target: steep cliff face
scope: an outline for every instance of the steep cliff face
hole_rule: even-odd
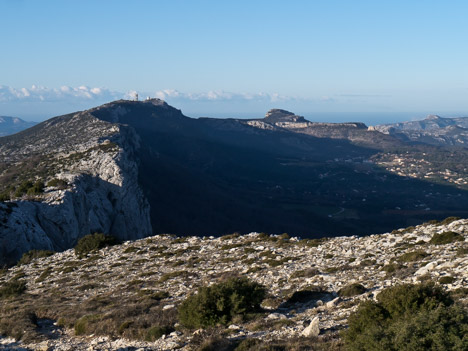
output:
[[[0,139],[0,154],[3,162],[2,183],[3,188],[26,181],[41,181],[51,186],[46,186],[43,193],[21,195],[13,193],[12,201],[0,203],[0,262],[9,263],[18,259],[22,253],[32,249],[62,250],[73,246],[80,237],[93,232],[102,232],[111,234],[123,240],[140,238],[152,234],[149,213],[149,205],[138,184],[138,160],[136,153],[139,147],[139,138],[131,127],[103,121],[87,113],[78,113],[73,115],[58,117],[13,137]]]

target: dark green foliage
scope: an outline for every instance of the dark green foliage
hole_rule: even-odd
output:
[[[26,282],[18,280],[19,279],[11,279],[11,280],[3,284],[0,288],[0,298],[6,298],[18,296],[22,294],[26,289]]]
[[[438,233],[434,234],[430,241],[431,244],[437,245],[441,245],[450,243],[458,241],[463,241],[465,240],[463,236],[458,233],[452,231],[449,231],[438,234]]]
[[[48,257],[54,254],[55,252],[48,250],[31,250],[25,253],[24,253],[20,260],[18,261],[18,265],[28,264],[34,260],[34,259]]]
[[[239,344],[235,349],[235,351],[246,351],[253,350],[257,349],[261,342],[259,339],[251,338],[247,338],[242,341]]]
[[[349,297],[362,294],[366,292],[366,288],[360,284],[358,283],[354,283],[344,287],[338,291],[339,296],[344,297]]]
[[[382,267],[382,270],[390,274],[393,273],[394,273],[398,270],[403,268],[403,266],[397,263],[391,263]]]
[[[67,181],[60,179],[55,178],[51,180],[47,183],[48,188],[49,187],[55,187],[61,189],[65,189],[67,186],[68,185]]]
[[[34,196],[34,195],[38,195],[43,193],[44,189],[44,184],[41,180],[37,180],[37,181],[33,183],[32,181],[28,180],[22,182],[19,186],[17,186],[14,192],[14,196],[17,197],[21,197],[26,194]],[[9,196],[8,192],[3,193],[9,197]]]
[[[74,327],[75,335],[85,335],[88,331],[88,326],[90,322],[96,321],[100,319],[101,317],[100,315],[92,314],[88,315],[86,315],[80,318],[75,322]]]
[[[444,276],[440,278],[439,281],[440,284],[452,284],[456,279],[454,277],[448,276]]]
[[[455,305],[452,299],[439,287],[432,285],[413,285],[407,284],[386,289],[377,296],[377,302],[367,301],[361,304],[356,312],[348,318],[349,328],[342,334],[348,351],[402,351],[447,350],[460,351],[468,349],[468,313],[460,307]]]
[[[212,336],[203,341],[201,345],[195,350],[198,351],[233,351],[235,347],[234,343],[228,339],[220,336]]]
[[[36,195],[40,194],[44,192],[44,188],[45,186],[43,182],[41,181],[36,181],[33,185],[33,186],[28,189],[27,192],[28,195]]]
[[[318,274],[319,274],[319,270],[316,268],[308,268],[308,269],[296,271],[292,273],[290,277],[293,278],[308,277],[312,277]]]
[[[306,303],[310,301],[317,300],[323,300],[329,293],[325,290],[318,286],[311,286],[306,289],[295,291],[288,299],[286,302],[287,305],[298,303]]]
[[[439,287],[429,284],[414,285],[404,284],[387,289],[382,291],[377,297],[378,302],[383,305],[386,310],[390,312],[392,316],[402,316],[406,314],[411,314],[422,309],[429,310],[435,309],[440,304],[447,306],[453,304],[453,300]]]
[[[258,283],[252,282],[245,278],[232,278],[223,282],[207,287],[202,287],[198,289],[198,293],[187,298],[181,305],[179,309],[179,318],[181,323],[187,327],[191,328],[195,328],[211,326],[228,323],[234,316],[239,315],[244,316],[249,313],[255,312],[260,310],[260,304],[265,297],[266,291],[264,287]]]
[[[15,193],[15,197],[20,197],[27,193],[28,189],[32,187],[33,187],[33,183],[30,181],[24,181],[16,188]]]
[[[173,328],[169,326],[154,326],[147,330],[145,337],[145,340],[148,341],[152,342],[158,339],[164,335],[167,335],[174,331],[174,328]]]
[[[462,247],[457,250],[456,255],[458,257],[462,257],[468,254],[468,247]]]
[[[399,262],[412,262],[419,261],[428,256],[428,255],[425,251],[421,250],[415,250],[417,251],[409,252],[408,252],[400,256],[398,259]]]
[[[11,197],[10,196],[9,192],[3,192],[1,193],[0,194],[0,202],[9,201]]]
[[[101,233],[96,233],[87,235],[80,239],[74,249],[77,256],[82,257],[86,256],[88,253],[96,251],[102,248],[118,244],[118,242],[116,238],[112,236]]]

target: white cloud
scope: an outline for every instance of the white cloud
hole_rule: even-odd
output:
[[[153,96],[165,100],[180,101],[182,100],[193,101],[255,101],[272,102],[296,100],[297,98],[281,95],[277,93],[270,94],[262,92],[258,93],[238,93],[222,91],[212,91],[197,93],[183,93],[176,90],[167,89],[165,90],[160,90],[155,92]]]
[[[77,87],[65,86],[58,88],[50,88],[42,86],[33,85],[29,88],[16,88],[0,85],[0,102],[4,103],[7,102],[59,102],[72,103],[91,102],[96,101],[97,103],[121,99],[132,99],[137,92],[141,98],[149,96],[154,97],[173,102],[240,102],[244,101],[259,102],[278,102],[302,100],[294,97],[281,95],[277,93],[267,93],[263,92],[255,93],[239,93],[223,91],[211,91],[195,93],[186,93],[171,89],[159,90],[153,93],[130,90],[132,91],[124,92],[113,91],[107,88],[82,86]]]
[[[37,101],[54,102],[58,101],[69,102],[91,101],[96,100],[108,101],[122,98],[125,94],[118,92],[112,91],[106,88],[82,86],[78,87],[63,86],[59,88],[50,88],[41,86],[33,85],[29,88],[15,88],[0,85],[0,102],[33,102]]]

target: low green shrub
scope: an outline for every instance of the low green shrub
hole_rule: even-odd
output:
[[[48,188],[49,187],[55,187],[59,189],[64,189],[66,188],[68,184],[67,181],[60,179],[55,178],[51,180],[47,183]]]
[[[234,351],[248,351],[257,349],[260,344],[262,343],[261,340],[254,338],[247,338],[243,340],[237,345],[237,346]]]
[[[409,350],[414,351],[435,350],[460,351],[468,349],[468,314],[466,310],[454,304],[453,300],[439,287],[429,284],[410,285],[406,284],[383,290],[377,297],[377,302],[369,301],[361,303],[357,310],[348,318],[349,328],[342,333],[347,351],[394,351]]]
[[[27,194],[30,195],[38,195],[43,193],[45,185],[44,184],[42,181],[36,181],[31,187],[27,189]]]
[[[30,264],[34,259],[48,257],[54,254],[55,252],[48,250],[30,250],[22,255],[21,259],[18,261],[17,265]]]
[[[459,257],[463,257],[468,254],[468,247],[459,247],[461,248],[457,249],[456,256]]]
[[[382,270],[390,274],[395,272],[405,267],[397,263],[390,263],[382,267]]]
[[[173,328],[169,326],[153,326],[146,331],[145,337],[145,341],[148,341],[153,342],[158,339],[162,337],[163,335],[167,335],[174,331],[174,328]]]
[[[26,289],[26,282],[22,280],[21,279],[20,281],[18,276],[16,276],[4,283],[0,286],[0,297],[9,297],[21,295]]]
[[[75,253],[78,257],[83,257],[90,253],[98,250],[102,248],[118,244],[118,242],[116,238],[112,236],[101,233],[96,233],[87,235],[80,239],[74,249]]]
[[[285,303],[287,305],[291,305],[297,303],[303,304],[315,300],[323,300],[330,293],[319,286],[309,286],[307,288],[293,292],[291,296],[287,300]]]
[[[309,269],[300,270],[296,271],[291,274],[290,278],[291,278],[312,277],[320,273],[318,269],[316,268],[307,268]]]
[[[444,276],[440,278],[439,279],[439,283],[442,284],[452,284],[456,279],[454,277],[448,276]]]
[[[89,323],[100,319],[101,317],[100,315],[96,314],[90,314],[84,316],[75,321],[74,327],[75,335],[79,336],[80,335],[85,335],[88,331],[88,325]]]
[[[431,244],[437,245],[441,245],[450,243],[458,241],[464,241],[465,239],[463,236],[458,233],[452,231],[448,231],[438,234],[439,233],[434,234],[430,241],[428,242]]]
[[[189,296],[179,307],[179,319],[182,324],[189,328],[195,328],[213,326],[220,324],[226,324],[231,321],[234,316],[243,316],[260,310],[260,304],[265,297],[266,291],[264,287],[256,282],[252,282],[245,278],[231,278],[223,282],[206,287],[199,288],[197,294]]]
[[[428,256],[429,256],[429,254],[422,250],[415,250],[417,251],[408,252],[400,256],[398,259],[399,262],[412,262],[419,261],[423,259]]]
[[[12,279],[4,283],[0,288],[0,298],[6,298],[18,296],[22,294],[26,289],[26,282],[21,280],[21,281],[17,279]]]
[[[344,287],[338,291],[338,295],[342,297],[351,297],[357,295],[364,294],[362,293],[366,292],[366,288],[362,285],[358,283],[354,283],[348,285]]]

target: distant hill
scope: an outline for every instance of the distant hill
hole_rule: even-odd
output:
[[[426,119],[418,121],[411,121],[392,124],[378,125],[374,127],[370,127],[371,130],[375,130],[395,137],[401,140],[408,141],[417,142],[434,145],[446,145],[468,147],[468,117],[449,118],[445,118],[435,115],[429,115]]]
[[[15,117],[0,116],[0,137],[16,133],[28,128],[29,128],[38,123],[35,122],[25,121],[19,118]]]

